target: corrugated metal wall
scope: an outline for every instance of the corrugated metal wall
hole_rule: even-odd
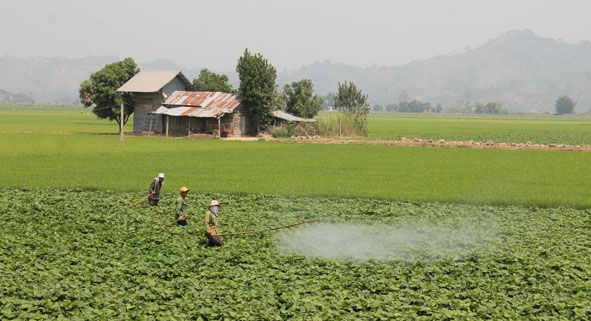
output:
[[[204,133],[205,131],[204,125],[205,123],[205,119],[185,116],[177,117],[168,116],[164,115],[163,118],[165,122],[167,117],[169,117],[169,125],[168,134],[171,136],[185,136],[189,135],[189,131],[191,134]]]
[[[182,116],[172,116],[162,115],[164,126],[166,126],[167,117],[168,119],[168,132],[169,136],[185,136],[189,135],[189,130],[191,134],[212,134],[212,132],[218,129],[218,123],[216,118],[202,118]],[[232,128],[228,134],[222,129],[222,136],[243,136],[252,135],[255,131],[255,129],[248,111],[243,104],[242,104],[235,108],[233,113],[224,115],[220,120],[220,124],[225,128]]]

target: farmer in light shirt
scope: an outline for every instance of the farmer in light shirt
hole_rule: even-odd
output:
[[[206,231],[205,233],[207,237],[208,241],[208,246],[223,246],[223,241],[219,238],[218,227],[219,223],[218,216],[218,212],[221,206],[217,200],[212,200],[209,205],[205,215],[205,223]]]

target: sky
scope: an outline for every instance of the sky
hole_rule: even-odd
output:
[[[3,0],[0,4],[0,56],[6,55],[21,59],[33,56],[79,58],[90,56],[104,56],[131,57],[139,64],[159,59],[168,59],[185,68],[205,68],[219,72],[234,71],[239,57],[248,49],[253,54],[260,54],[279,71],[287,69],[298,69],[305,65],[326,61],[362,67],[379,66],[399,66],[415,60],[423,60],[442,55],[456,54],[477,47],[510,31],[528,29],[540,37],[566,41],[573,44],[582,41],[591,41],[591,0],[498,0],[494,1],[474,0],[366,0],[362,1],[292,0],[220,0],[214,1],[182,0]]]

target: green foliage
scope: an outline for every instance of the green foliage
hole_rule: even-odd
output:
[[[429,102],[424,102],[414,99],[410,101],[401,101],[400,103],[387,106],[388,111],[400,112],[417,113],[429,112],[434,111]]]
[[[317,122],[313,123],[299,123],[293,122],[293,124],[289,124],[289,125],[294,127],[293,130],[295,135],[298,136],[314,136],[318,135],[318,124]]]
[[[398,105],[402,105],[409,102],[410,101],[410,97],[407,91],[405,90],[401,90],[398,96]]]
[[[576,103],[574,100],[567,95],[560,96],[557,100],[555,104],[556,114],[558,115],[569,114],[573,114]]]
[[[588,254],[590,219],[586,210],[479,206],[383,201],[370,199],[296,198],[260,194],[236,195],[205,193],[189,193],[189,226],[164,228],[173,218],[173,201],[178,193],[164,192],[161,207],[155,208],[143,203],[129,209],[127,205],[143,195],[110,191],[83,191],[75,189],[2,188],[0,192],[0,273],[0,320],[178,320],[458,320],[527,320],[540,319],[585,320],[591,318],[590,295],[591,260]],[[269,232],[223,238],[226,245],[221,248],[206,248],[202,220],[206,205],[214,197],[223,204],[220,214],[220,233],[227,233],[265,229],[318,218],[323,221]]]
[[[298,122],[289,121],[284,125],[286,126],[278,126],[273,128],[273,132],[271,134],[276,138],[283,138],[292,137],[296,135],[296,129],[298,125]]]
[[[322,111],[323,110],[327,110],[333,108],[334,108],[334,98],[336,94],[334,92],[330,92],[326,94],[327,95],[321,98],[323,98],[321,106]]]
[[[273,137],[278,138],[287,138],[292,136],[286,126],[278,126],[273,128],[272,133],[271,133]]]
[[[338,90],[334,98],[335,107],[341,110],[346,113],[356,115],[366,115],[369,110],[369,106],[367,103],[367,97],[359,88],[358,90],[356,86],[353,82],[346,81],[338,84]]]
[[[470,107],[469,110],[466,110],[467,113],[486,114],[500,114],[504,112],[502,107],[502,103],[498,102],[490,102],[485,105],[479,102],[476,102],[473,107],[474,108]]]
[[[219,74],[216,73],[204,68],[200,72],[198,78],[193,80],[193,84],[197,91],[208,91],[217,92],[234,93],[235,91],[229,83],[229,79],[227,75]]]
[[[32,92],[31,94],[17,93],[13,93],[3,89],[0,89],[0,102],[2,102],[10,104],[34,104],[35,102]]]
[[[343,84],[339,82],[337,93],[334,98],[334,106],[338,109],[342,110],[353,123],[353,127],[355,130],[357,135],[366,136],[368,134],[366,118],[369,111],[369,105],[367,102],[367,95],[363,94],[361,90],[357,89],[356,85],[352,82],[345,81]]]
[[[120,125],[122,121],[124,125],[134,111],[135,99],[131,93],[121,93],[116,91],[136,74],[140,71],[133,58],[125,58],[124,60],[106,65],[103,69],[91,74],[90,78],[82,82],[80,86],[79,93],[80,102],[86,107],[94,106],[92,112],[102,119],[114,120]],[[124,110],[123,119],[121,119],[121,105],[124,104]]]
[[[312,118],[318,114],[323,100],[319,95],[314,94],[313,85],[311,79],[304,79],[300,81],[285,85],[283,95],[285,102],[285,111],[299,117],[308,118]]]
[[[278,97],[276,90],[276,69],[259,53],[252,55],[246,48],[243,56],[239,58],[236,70],[238,72],[240,81],[239,91],[254,120],[255,126],[259,132],[271,123],[273,119],[272,113]]]
[[[355,120],[358,118],[353,115],[345,113],[341,113],[337,114],[331,114],[323,115],[317,118],[317,122],[318,134],[323,137],[330,138],[339,138],[343,137],[352,138],[359,138],[359,131],[356,125]]]

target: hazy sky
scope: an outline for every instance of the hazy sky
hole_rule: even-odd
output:
[[[278,70],[298,68],[304,65],[326,60],[364,67],[374,65],[399,65],[444,54],[459,53],[468,48],[474,48],[511,30],[529,29],[539,36],[576,43],[582,40],[591,41],[591,0],[499,0],[491,1],[469,0],[412,0],[406,1],[384,0],[331,1],[319,0],[222,0],[212,1],[186,0],[136,0],[3,0],[0,4],[0,54],[21,58],[35,56],[79,58],[87,56],[113,55],[121,58],[132,57],[139,63],[159,59],[169,59],[186,68],[202,67],[221,72],[234,70],[238,59],[247,47],[253,54],[260,53]]]

